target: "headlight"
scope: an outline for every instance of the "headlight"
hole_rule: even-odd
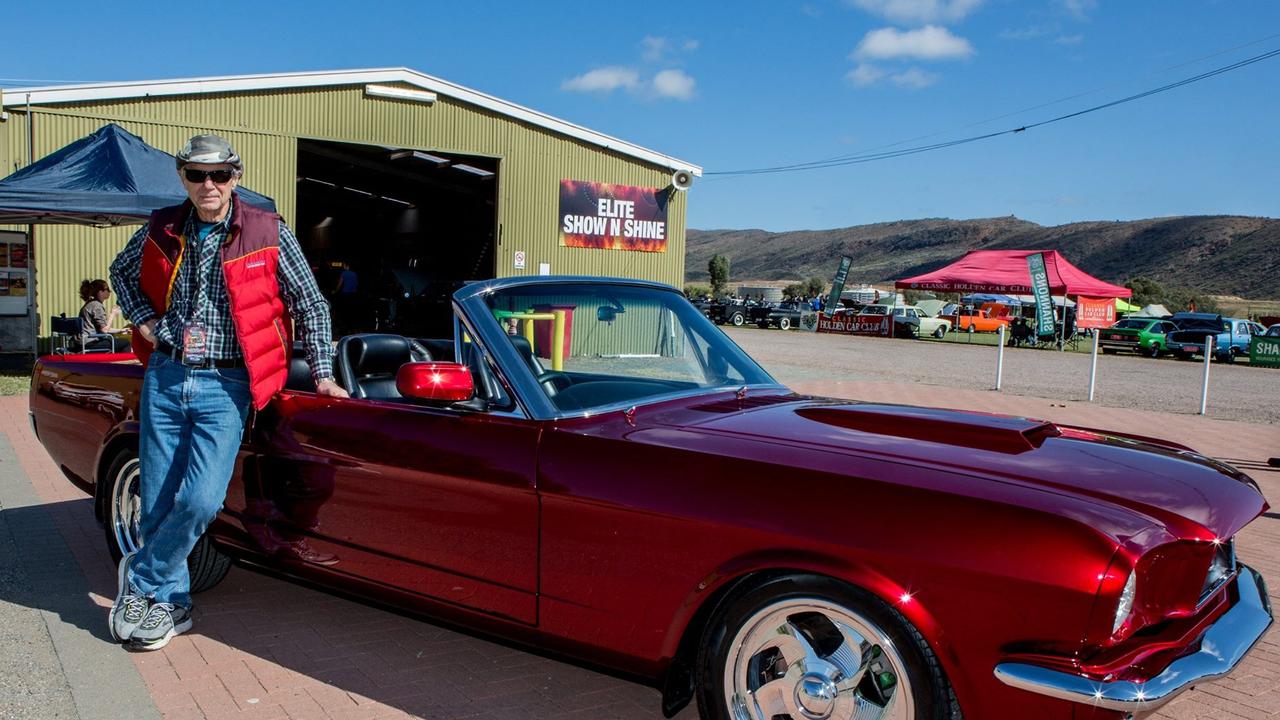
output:
[[[1131,572],[1122,591],[1116,610],[1113,626],[1112,634],[1114,635],[1121,628],[1132,613],[1134,603],[1136,584],[1136,576],[1135,572]]]

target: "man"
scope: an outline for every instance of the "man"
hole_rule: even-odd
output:
[[[235,191],[244,166],[229,143],[217,135],[196,135],[177,154],[177,168],[189,200],[181,205],[157,210],[112,263],[110,276],[123,312],[135,326],[134,351],[147,366],[140,399],[140,484],[142,549],[121,559],[118,593],[108,619],[113,637],[135,650],[155,650],[191,627],[191,600],[186,558],[222,505],[250,407],[261,410],[286,381],[294,320],[320,395],[347,397],[332,377],[330,314],[295,236],[275,213],[251,207]]]

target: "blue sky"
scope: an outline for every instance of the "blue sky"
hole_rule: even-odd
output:
[[[229,2],[199,13],[191,3],[132,3],[108,13],[100,3],[23,3],[7,35],[0,87],[51,81],[131,80],[402,65],[486,92],[701,165],[707,172],[780,165],[853,154],[927,135],[906,147],[1007,129],[1116,99],[1280,47],[1280,4],[1272,0],[810,0],[791,2],[578,3],[453,2]],[[1019,134],[894,160],[805,172],[747,177],[703,177],[690,190],[688,224],[695,228],[813,229],[926,217],[966,218],[1014,215],[1044,224],[1190,214],[1280,215],[1280,57],[1157,96]],[[1075,95],[1079,97],[986,123],[981,121]]]

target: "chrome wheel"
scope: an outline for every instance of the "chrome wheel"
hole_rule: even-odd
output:
[[[796,720],[915,720],[915,707],[906,664],[888,635],[871,621],[845,607],[815,598],[793,598],[767,605],[748,618],[734,638],[724,668],[724,696],[733,720],[772,720],[780,715]]]
[[[123,464],[112,478],[110,501],[109,519],[113,540],[123,555],[142,548],[140,530],[141,504],[139,492],[140,476],[140,463],[137,457],[131,457]]]

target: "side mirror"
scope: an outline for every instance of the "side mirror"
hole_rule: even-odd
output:
[[[597,308],[597,320],[600,322],[611,323],[615,321],[617,316],[617,309],[611,306],[601,306]]]
[[[421,400],[453,402],[469,400],[474,394],[474,386],[471,372],[465,365],[447,362],[417,362],[401,365],[396,376],[396,387],[402,396]]]

